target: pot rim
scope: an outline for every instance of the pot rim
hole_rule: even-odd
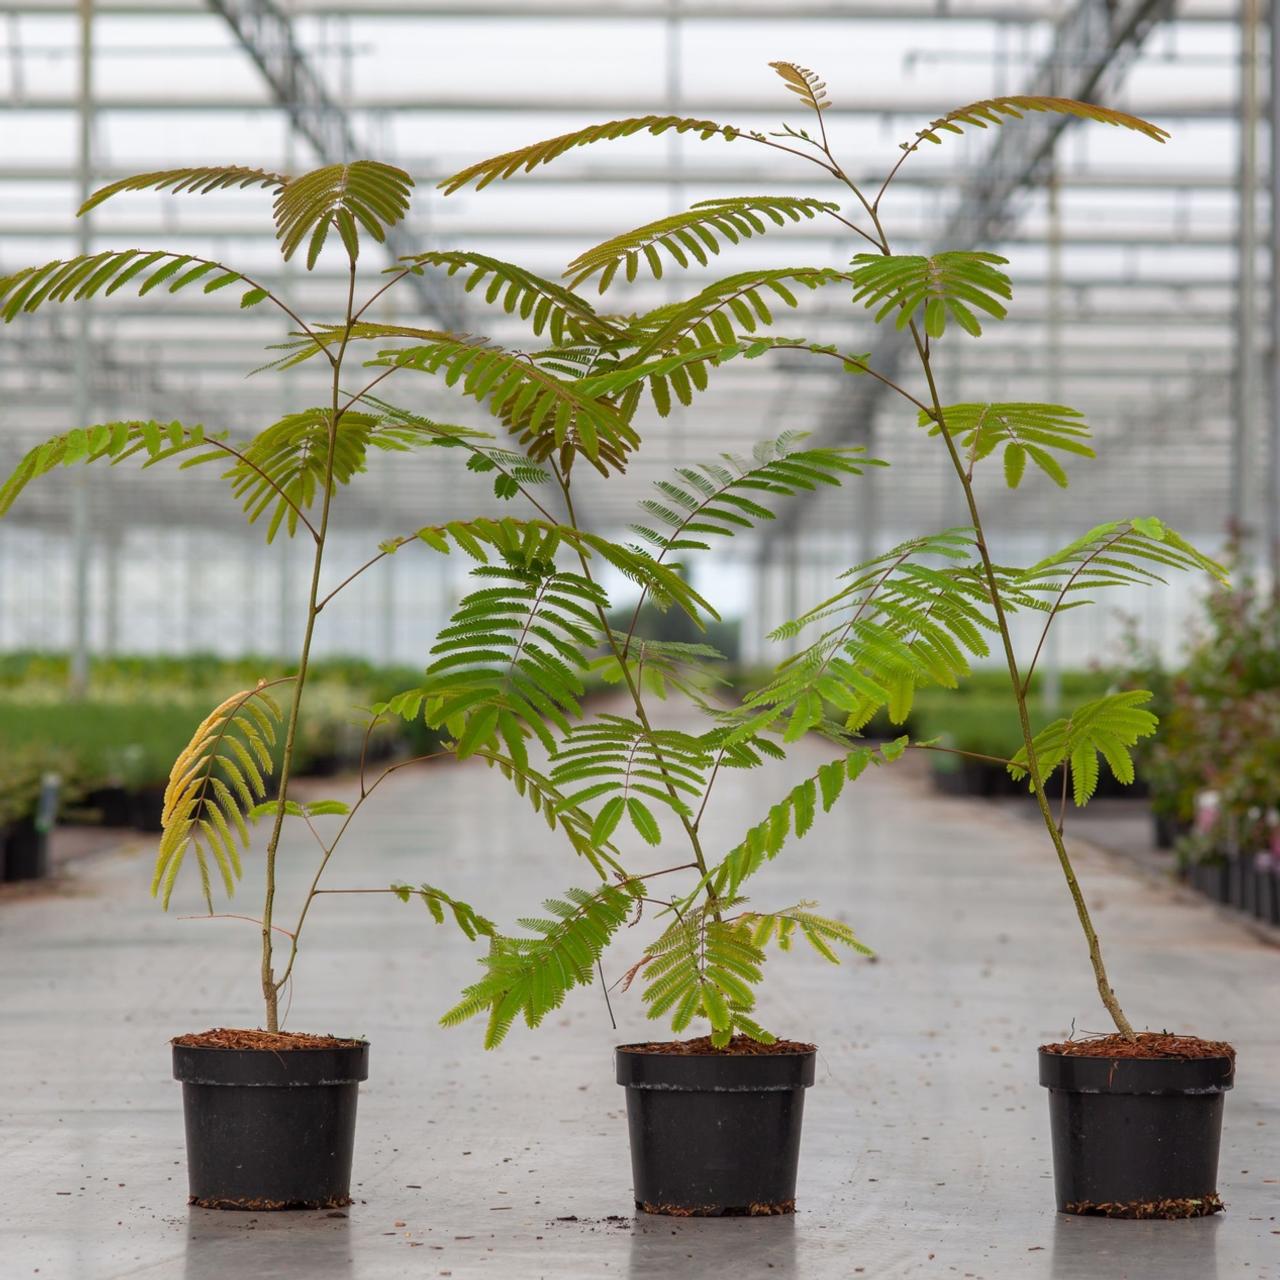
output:
[[[1083,1093],[1126,1095],[1204,1095],[1225,1092],[1234,1086],[1235,1059],[1225,1056],[1181,1059],[1169,1058],[1113,1058],[1055,1054],[1041,1048],[1038,1052],[1039,1084],[1052,1090]]]
[[[237,1087],[305,1087],[357,1083],[368,1078],[368,1045],[366,1041],[349,1047],[304,1047],[275,1050],[262,1048],[236,1049],[222,1047],[172,1045],[173,1076],[184,1084]]]
[[[817,1050],[760,1055],[702,1053],[690,1054],[637,1053],[633,1046],[619,1046],[614,1049],[616,1082],[628,1088],[704,1092],[762,1092],[793,1091],[809,1087],[814,1083]]]

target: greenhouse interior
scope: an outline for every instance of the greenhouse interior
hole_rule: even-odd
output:
[[[1034,1280],[1280,1280],[1280,1009],[1280,0],[0,0],[0,1155],[2,1280],[397,1280],[408,1276]]]

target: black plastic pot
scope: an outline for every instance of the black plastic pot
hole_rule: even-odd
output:
[[[1167,851],[1174,849],[1179,833],[1179,823],[1173,814],[1152,810],[1153,834],[1153,844],[1158,850]]]
[[[139,831],[150,833],[160,833],[163,829],[162,819],[165,789],[163,783],[139,788],[130,796],[132,819],[132,825]]]
[[[123,786],[108,786],[89,791],[83,800],[86,808],[95,811],[98,825],[112,828],[127,827],[132,824],[132,805],[129,793]]]
[[[173,1045],[173,1076],[182,1082],[191,1203],[217,1209],[268,1210],[334,1208],[350,1204],[350,1181],[359,1083],[368,1076],[368,1045],[328,1049],[240,1050]]]
[[[1238,854],[1233,860],[1236,867],[1238,890],[1233,890],[1233,903],[1246,914],[1253,914],[1256,890],[1253,855]]]
[[[39,830],[35,817],[27,817],[13,824],[4,837],[4,852],[0,862],[3,866],[3,880],[10,881],[41,879],[49,874],[49,837],[47,831]]]
[[[643,1052],[636,1046],[620,1046],[616,1052],[616,1080],[626,1088],[635,1203],[642,1212],[683,1216],[748,1216],[793,1213],[805,1089],[815,1081],[815,1052],[751,1056],[721,1054],[683,1055]]]
[[[1216,1190],[1224,1093],[1234,1085],[1234,1063],[1227,1057],[1184,1060],[1164,1059],[1115,1059],[1058,1055],[1039,1051],[1039,1083],[1048,1088],[1057,1205],[1059,1212],[1129,1218],[1205,1216],[1223,1207]]]

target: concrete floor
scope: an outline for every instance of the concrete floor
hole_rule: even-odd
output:
[[[1280,1279],[1280,953],[1201,906],[1088,849],[1078,857],[1118,989],[1136,1023],[1232,1039],[1241,1051],[1237,1087],[1228,1098],[1220,1188],[1230,1210],[1215,1219],[1167,1224],[1068,1219],[1053,1212],[1045,1097],[1036,1082],[1035,1045],[1069,1030],[1104,1028],[1078,929],[1046,841],[1019,819],[976,803],[935,797],[908,762],[864,776],[830,817],[753,882],[758,902],[781,905],[812,896],[853,921],[881,959],[831,968],[804,954],[772,960],[761,1015],[774,1030],[821,1044],[817,1086],[809,1091],[796,1216],[754,1221],[687,1221],[633,1217],[622,1091],[612,1082],[611,1045],[650,1036],[635,993],[613,1000],[620,1027],[612,1031],[598,988],[580,992],[537,1034],[518,1027],[498,1053],[482,1052],[478,1025],[444,1032],[435,1019],[474,970],[474,949],[413,906],[380,896],[322,898],[299,970],[289,1026],[370,1037],[372,1077],[362,1091],[354,1207],[345,1215],[220,1213],[187,1208],[179,1088],[170,1078],[167,1038],[178,1031],[257,1023],[255,927],[235,920],[175,920],[196,906],[192,892],[165,918],[147,896],[150,850],[142,841],[73,866],[62,888],[0,902],[0,1082],[0,1277],[60,1280],[272,1280],[399,1280],[403,1277],[839,1278],[868,1277],[1259,1280]],[[331,883],[349,887],[429,879],[505,922],[585,876],[496,776],[478,764],[401,773],[354,827]],[[711,817],[714,844],[732,839],[735,815],[762,815],[760,777],[728,777]],[[295,836],[284,857],[287,902],[314,865],[306,838]],[[638,956],[644,932],[608,953],[611,978]],[[789,770],[796,776],[820,758],[807,744]],[[235,909],[256,911],[248,884]]]

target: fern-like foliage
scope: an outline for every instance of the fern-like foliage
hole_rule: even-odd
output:
[[[812,491],[823,485],[837,487],[849,475],[861,475],[867,467],[887,465],[879,460],[866,457],[863,447],[802,447],[808,433],[787,431],[776,439],[756,445],[750,460],[723,453],[720,461],[676,468],[676,479],[653,482],[659,497],[640,502],[652,525],[632,525],[632,530],[663,557],[671,551],[710,550],[706,537],[728,538],[776,517],[771,507],[778,499]]]
[[[1047,113],[1064,115],[1136,131],[1157,142],[1163,143],[1170,135],[1166,130],[1141,118],[1097,105],[1060,97],[1016,95],[979,101],[957,109],[935,120],[916,134],[914,143],[902,144],[904,149],[914,149],[922,140],[941,145],[943,133],[962,134],[965,126],[985,129],[989,125],[1001,125],[1012,119],[1021,119],[1026,113]]]
[[[20,314],[33,312],[48,302],[80,301],[102,294],[106,297],[129,284],[136,285],[140,297],[165,284],[171,294],[200,282],[206,295],[232,285],[250,284],[239,300],[242,308],[256,305],[268,297],[266,290],[251,283],[240,273],[211,260],[175,252],[129,249],[120,251],[105,251],[27,268],[0,280],[0,314],[7,323]]]
[[[120,193],[152,190],[176,194],[189,193],[201,195],[220,190],[264,187],[273,191],[280,191],[288,184],[289,178],[283,174],[242,166],[205,166],[172,169],[130,176],[107,185],[94,192],[78,211],[82,216]]]
[[[526,736],[536,736],[549,752],[556,748],[556,732],[568,734],[571,720],[581,718],[582,673],[600,636],[599,612],[608,602],[601,589],[583,575],[558,571],[553,562],[532,556],[523,562],[481,566],[471,571],[482,587],[464,597],[432,649],[434,657],[422,686],[428,724],[448,727],[455,737],[458,758],[504,743],[515,762],[527,764]]]
[[[954,529],[910,540],[846,572],[847,586],[811,611],[774,631],[774,638],[796,637],[809,625],[821,624],[820,633],[801,652],[783,662],[772,680],[745,700],[743,712],[758,731],[785,713],[789,715],[785,738],[792,741],[823,724],[828,703],[845,713],[848,730],[860,729],[882,705],[896,723],[905,720],[919,685],[954,687],[970,672],[970,659],[989,655],[985,634],[996,630],[989,590],[979,566],[972,561],[974,537],[971,529]],[[1022,597],[1012,590],[1001,598],[1006,610],[1014,610]]]
[[[350,163],[330,165],[289,180],[276,197],[274,213],[281,254],[287,262],[307,240],[306,269],[314,268],[330,231],[335,229],[351,262],[358,258],[361,230],[380,243],[386,241],[387,229],[402,221],[408,212],[413,179],[401,169],[378,162],[362,160]]]
[[[606,714],[591,723],[573,726],[553,753],[551,778],[566,794],[564,804],[582,805],[606,796],[593,825],[592,838],[598,843],[610,840],[624,815],[645,842],[655,846],[661,843],[661,828],[646,798],[685,818],[693,818],[690,799],[696,800],[705,790],[707,772],[714,760],[701,739],[677,730],[648,728],[632,718]]]
[[[292,178],[273,172],[241,166],[182,168],[135,175],[98,189],[79,211],[84,214],[118,194],[147,190],[202,194],[231,188],[264,187],[276,192],[273,211],[282,256],[288,261],[307,241],[306,268],[313,269],[331,231],[336,231],[351,261],[358,259],[361,231],[384,243],[388,229],[403,220],[408,212],[413,179],[402,170],[376,161],[362,160],[349,163],[330,165]]]
[[[401,259],[400,265],[387,271],[422,274],[427,267],[443,268],[449,276],[465,274],[462,281],[464,292],[481,294],[487,303],[501,306],[507,314],[516,314],[528,321],[533,333],[539,336],[546,332],[556,345],[585,342],[609,342],[619,337],[619,332],[609,320],[597,314],[588,302],[557,283],[545,279],[517,265],[471,251],[450,250],[425,253]]]
[[[604,883],[594,890],[569,889],[563,897],[545,901],[546,917],[523,919],[518,922],[534,936],[518,937],[493,936],[488,954],[481,960],[487,971],[482,979],[464,989],[462,1000],[441,1018],[442,1026],[454,1026],[481,1013],[489,1014],[484,1044],[491,1049],[501,1042],[517,1017],[523,1017],[528,1026],[536,1027],[549,1013],[560,1006],[571,989],[593,982],[595,966],[608,940],[624,925],[643,890],[642,881],[628,880],[620,884]]]
[[[188,851],[194,854],[199,868],[202,891],[211,912],[212,902],[208,857],[214,858],[229,897],[241,873],[240,846],[249,847],[249,831],[245,816],[264,795],[273,764],[271,752],[282,710],[263,682],[254,688],[238,692],[217,706],[201,724],[173,765],[164,796],[161,837],[152,884],[153,896],[160,895],[167,910],[178,873]]]
[[[792,907],[772,912],[747,912],[742,914],[742,922],[753,930],[753,943],[762,948],[774,941],[781,951],[789,951],[797,931],[818,954],[831,963],[838,964],[840,959],[832,944],[837,944],[865,957],[872,957],[875,953],[859,940],[852,928],[843,922],[816,915],[811,909],[816,904],[803,900]]]
[[[811,292],[829,284],[851,282],[850,274],[829,269],[800,267],[762,269],[735,274],[713,283],[689,299],[664,305],[636,319],[631,330],[641,336],[634,359],[640,363],[656,354],[734,344],[742,333],[755,333],[761,326],[774,323],[772,307],[779,301],[789,308],[797,308],[800,300],[792,288],[797,285]]]
[[[719,898],[735,898],[744,882],[780,853],[790,838],[802,839],[812,827],[818,808],[829,814],[842,794],[846,783],[858,779],[869,765],[878,765],[899,759],[910,743],[905,735],[876,747],[859,747],[821,766],[815,774],[805,779],[771,807],[766,817],[750,829],[741,841],[710,869],[689,900],[709,884]]]
[[[1011,573],[1011,584],[1019,591],[1034,595],[1057,596],[1056,609],[1064,609],[1089,602],[1075,597],[1077,593],[1106,587],[1142,585],[1165,581],[1161,571],[1170,569],[1208,573],[1219,581],[1227,581],[1224,567],[1202,553],[1179,534],[1155,517],[1136,517],[1126,520],[1103,523],[1031,567]]]
[[[709,903],[681,914],[647,950],[642,974],[645,985],[643,996],[651,1020],[669,1016],[672,1028],[677,1034],[687,1029],[696,1016],[709,1020],[714,1045],[726,1045],[736,1031],[766,1043],[774,1038],[749,1016],[755,1005],[755,988],[763,978],[764,951],[751,940],[753,931],[737,920],[715,920]],[[735,904],[721,902],[721,909]]]
[[[649,555],[646,551],[612,542],[597,535],[576,531],[565,539],[598,555],[631,582],[640,587],[660,609],[676,606],[689,617],[700,630],[705,630],[706,620],[719,620],[720,616],[708,600],[689,585],[678,570]]]
[[[723,240],[732,244],[763,234],[770,229],[838,212],[839,206],[833,202],[807,197],[775,196],[716,198],[696,203],[691,209],[663,218],[610,239],[585,251],[569,263],[565,273],[572,288],[599,274],[598,291],[604,294],[620,269],[628,281],[635,281],[643,264],[656,279],[663,277],[663,252],[680,267],[689,268],[691,260],[705,267],[721,250]]]
[[[407,903],[416,897],[425,904],[433,920],[439,925],[446,921],[446,909],[462,933],[471,941],[479,936],[494,937],[495,926],[468,904],[431,885],[425,884],[414,886],[406,884],[394,884],[391,889],[401,901]]]
[[[267,543],[272,542],[283,522],[290,536],[295,534],[300,514],[308,510],[323,491],[332,451],[332,481],[343,486],[364,469],[367,452],[380,422],[372,415],[351,411],[344,413],[331,434],[331,410],[313,408],[289,415],[262,431],[243,451],[243,457],[226,473],[251,525],[267,513]],[[193,464],[218,458],[216,451],[191,460]]]
[[[1104,696],[1084,704],[1067,717],[1056,720],[1039,732],[1033,739],[1037,766],[1043,780],[1064,761],[1069,766],[1074,802],[1083,807],[1093,795],[1099,780],[1100,758],[1105,759],[1112,774],[1123,784],[1133,784],[1135,773],[1131,750],[1140,739],[1153,735],[1158,725],[1157,717],[1144,707],[1153,698],[1149,691],[1131,690]],[[1008,767],[1011,775],[1017,780],[1027,776],[1028,754],[1024,746],[1012,759]]]
[[[1054,452],[1089,458],[1097,456],[1086,442],[1091,435],[1081,413],[1063,405],[1001,402],[981,404],[969,403],[946,406],[941,414],[947,430],[967,453],[971,465],[988,457],[998,449],[1003,448],[1003,466],[1007,487],[1017,488],[1023,478],[1028,460],[1060,487],[1068,487],[1068,476]],[[937,435],[941,429],[931,413],[920,411],[919,425],[928,427],[930,435]]]
[[[826,92],[826,85],[816,73],[795,63],[780,61],[768,63],[785,82],[789,90],[797,95],[808,106],[816,112],[821,112],[827,109],[831,104]]]
[[[974,337],[982,333],[976,310],[1001,320],[1007,313],[1002,301],[1012,298],[1010,278],[997,268],[1008,260],[990,252],[966,251],[946,251],[931,256],[859,254],[853,259],[854,302],[862,301],[866,308],[879,307],[874,317],[877,323],[896,310],[896,328],[905,328],[923,308],[924,330],[930,338],[943,336],[949,318]]]
[[[618,403],[621,412],[631,414],[646,387],[660,416],[668,416],[672,408],[672,394],[682,405],[691,405],[695,392],[705,391],[709,384],[709,370],[739,357],[754,359],[777,350],[803,351],[839,359],[846,373],[861,374],[867,372],[867,353],[842,353],[834,344],[820,344],[793,337],[756,335],[752,338],[728,344],[718,343],[705,347],[682,342],[676,352],[643,362],[630,359],[619,360],[597,372],[580,379],[576,385],[581,393]]]
[[[165,424],[152,421],[124,421],[101,424],[63,433],[30,449],[0,488],[0,516],[6,514],[29,483],[59,467],[93,462],[107,457],[113,465],[140,454],[145,455],[144,467],[216,442],[218,435],[207,435],[202,425],[186,426],[176,421]]]
[[[707,619],[720,619],[713,606],[684,580],[679,571],[640,549],[620,544],[572,526],[542,521],[495,520],[484,518],[425,526],[411,535],[383,542],[380,549],[389,554],[411,541],[418,540],[446,555],[455,546],[483,565],[506,562],[524,565],[530,558],[548,561],[562,544],[591,559],[598,557],[640,588],[662,608],[677,607],[702,630]]]
[[[797,931],[823,959],[839,964],[836,944],[864,955],[871,954],[846,924],[813,914],[807,901],[779,912],[744,912],[729,918],[718,918],[724,910],[740,904],[737,899],[722,899],[681,913],[649,949],[642,963],[643,997],[650,1019],[669,1017],[674,1032],[682,1032],[699,1016],[709,1021],[713,1045],[723,1047],[737,1033],[768,1044],[775,1038],[751,1017],[755,1004],[755,989],[762,979],[766,945],[772,942],[787,951]]]
[[[705,140],[719,135],[731,142],[741,131],[707,120],[671,115],[650,114],[593,125],[564,134],[478,162],[441,181],[438,186],[448,195],[472,183],[478,191],[496,180],[506,179],[521,171],[528,172],[578,147],[645,133],[659,135],[669,132],[692,133]]]
[[[603,474],[624,468],[627,454],[639,445],[639,436],[614,406],[551,374],[521,354],[505,350],[482,339],[392,325],[361,324],[352,331],[353,339],[408,338],[417,345],[382,350],[370,365],[412,369],[442,376],[446,384],[477,400],[504,423],[533,462],[541,462],[558,452],[562,465],[568,465],[580,451]],[[326,334],[321,341],[339,340],[340,335]]]
[[[348,409],[339,416],[336,429],[331,430],[332,412],[329,408],[315,407],[288,415],[237,447],[214,441],[214,448],[183,460],[183,468],[234,458],[234,463],[225,474],[251,525],[267,515],[267,542],[273,541],[283,523],[292,537],[299,521],[323,493],[327,477],[336,486],[345,485],[365,469],[369,449],[398,453],[417,448],[457,444],[473,435],[467,429],[426,422],[406,422],[401,415],[388,417]],[[178,450],[172,448],[152,460],[157,461]]]
[[[618,685],[624,683],[628,672],[637,688],[664,701],[673,692],[681,693],[700,706],[706,703],[708,695],[715,687],[727,685],[729,681],[720,673],[726,657],[712,646],[706,644],[656,640],[614,630],[611,634],[616,652],[610,652],[591,662],[591,672],[608,684]]]

